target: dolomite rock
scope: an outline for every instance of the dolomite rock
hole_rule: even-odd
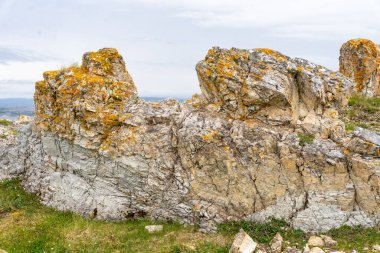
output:
[[[278,232],[272,240],[271,240],[270,244],[271,252],[274,253],[281,253],[282,249],[283,238],[282,237]]]
[[[272,50],[264,49],[242,50],[213,48],[196,67],[203,93],[183,103],[173,100],[147,102],[140,99],[122,58],[113,48],[84,54],[82,66],[44,73],[44,80],[36,83],[35,102],[35,117],[32,124],[20,126],[17,142],[9,152],[7,148],[1,148],[0,165],[0,177],[22,175],[24,188],[40,195],[42,203],[63,210],[71,210],[91,218],[113,220],[147,217],[152,219],[179,220],[184,223],[199,224],[202,230],[213,231],[220,222],[243,219],[264,222],[274,217],[285,219],[295,227],[308,231],[325,231],[345,224],[354,225],[375,226],[380,220],[379,179],[380,167],[378,155],[374,150],[356,152],[351,144],[356,142],[376,147],[375,139],[345,133],[344,124],[339,118],[338,109],[344,107],[354,85],[348,78],[302,59],[292,59]],[[315,137],[312,143],[300,144],[300,136],[307,133]]]
[[[331,71],[325,68],[301,59],[292,59],[278,52],[268,49],[262,49],[242,50],[233,48],[229,50],[221,49],[216,47],[209,50],[205,60],[198,63],[196,67],[202,92],[209,103],[215,104],[228,112],[229,116],[239,119],[262,118],[266,123],[277,124],[285,124],[312,117],[318,119],[328,108],[335,109],[347,104],[347,96],[351,90],[351,83],[340,74]]]
[[[334,240],[330,237],[325,235],[321,235],[322,240],[323,238],[324,244],[327,247],[332,247],[337,245],[337,241]]]
[[[310,253],[325,253],[321,248],[317,247],[313,247],[310,251]]]
[[[308,241],[308,245],[310,246],[319,247],[324,247],[325,245],[324,241],[321,237],[317,236],[311,236]]]
[[[25,157],[24,154],[25,149],[30,147],[20,148],[18,143],[17,138],[21,139],[25,139],[28,137],[22,134],[22,132],[25,128],[29,126],[19,125],[19,126],[12,123],[12,125],[0,125],[0,180],[9,179],[13,178],[18,176],[24,172],[24,168],[20,161],[20,157]]]
[[[306,244],[304,248],[303,253],[310,253],[310,248],[308,244]]]
[[[340,72],[342,73],[356,82],[355,90],[364,94],[368,96],[380,96],[380,47],[371,41],[366,39],[354,39],[347,42],[341,47],[340,54]]]
[[[229,253],[252,253],[255,251],[257,244],[257,243],[253,241],[251,237],[242,229],[240,229],[239,233],[236,235],[233,243],[229,251]]]

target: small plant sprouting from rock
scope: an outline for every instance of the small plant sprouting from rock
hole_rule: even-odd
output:
[[[71,64],[66,66],[66,65],[60,67],[59,70],[61,72],[65,72],[73,68],[79,68],[81,67],[79,63],[77,62],[75,62]]]
[[[312,134],[308,133],[300,133],[297,135],[300,141],[300,145],[303,146],[305,146],[307,144],[312,144],[315,138],[316,137]]]

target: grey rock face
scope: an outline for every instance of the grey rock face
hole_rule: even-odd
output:
[[[22,174],[25,188],[40,195],[42,203],[63,210],[71,210],[88,217],[99,219],[126,219],[143,216],[155,219],[167,219],[199,224],[203,230],[214,230],[217,223],[241,219],[265,221],[272,217],[283,218],[298,228],[309,231],[324,231],[344,224],[372,226],[378,224],[380,219],[379,181],[380,165],[376,152],[353,152],[350,143],[358,139],[377,145],[373,138],[346,135],[343,122],[339,120],[336,109],[345,105],[352,85],[349,80],[320,66],[298,59],[291,59],[276,52],[265,50],[235,50],[213,49],[204,60],[196,66],[204,96],[195,96],[185,103],[169,100],[158,102],[144,102],[137,97],[132,79],[123,67],[122,57],[112,50],[101,50],[96,53],[87,53],[83,65],[87,68],[45,73],[45,80],[36,84],[36,116],[33,123],[21,131],[16,145],[1,155],[0,164],[8,164],[0,169],[0,178]],[[306,133],[314,137],[310,142],[300,141]],[[15,161],[11,167],[7,161]]]

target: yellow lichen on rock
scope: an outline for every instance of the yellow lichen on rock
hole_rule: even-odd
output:
[[[72,139],[75,134],[72,128],[72,124],[76,124],[84,128],[89,129],[92,124],[93,129],[99,135],[105,135],[115,126],[119,124],[119,115],[125,106],[130,102],[135,102],[137,98],[137,92],[131,77],[126,70],[124,61],[116,49],[105,48],[95,52],[86,53],[83,57],[83,62],[81,67],[70,67],[55,71],[48,71],[43,74],[44,80],[36,83],[35,99],[36,115],[36,126],[42,130],[49,130],[54,133],[57,133],[67,138]]]
[[[366,39],[354,39],[347,42],[341,47],[340,54],[340,72],[342,73],[356,82],[356,90],[368,96],[376,96],[380,95],[380,53],[377,45],[371,41]]]
[[[260,51],[261,52],[271,56],[275,58],[280,62],[285,62],[289,60],[285,57],[285,56],[278,52],[271,49],[265,48],[257,48],[256,50]]]

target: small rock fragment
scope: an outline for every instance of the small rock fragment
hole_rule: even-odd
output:
[[[331,237],[324,235],[321,236],[321,237],[323,240],[326,247],[332,247],[337,245],[337,241],[333,240]]]
[[[288,246],[285,250],[285,251],[282,252],[293,253],[301,253],[303,252],[296,247],[292,247]]]
[[[316,247],[321,247],[325,246],[324,240],[321,237],[317,236],[311,236],[308,241],[308,245]]]
[[[149,233],[153,233],[158,232],[163,230],[163,225],[147,225],[149,226],[145,226],[145,228]]]
[[[282,249],[283,238],[282,237],[278,232],[272,240],[270,244],[271,250],[272,253],[280,253]]]
[[[372,251],[376,252],[380,252],[380,245],[375,245],[372,247]]]
[[[0,248],[0,253],[8,253],[6,251]]]
[[[259,249],[255,252],[258,253],[268,253],[263,249]]]
[[[253,253],[257,246],[257,243],[253,241],[253,239],[242,229],[240,229],[239,233],[236,235],[233,243],[229,251],[229,253]]]
[[[324,253],[324,252],[321,248],[317,247],[313,247],[310,252],[311,253]]]
[[[308,244],[306,244],[304,248],[303,253],[310,253],[310,249]]]

